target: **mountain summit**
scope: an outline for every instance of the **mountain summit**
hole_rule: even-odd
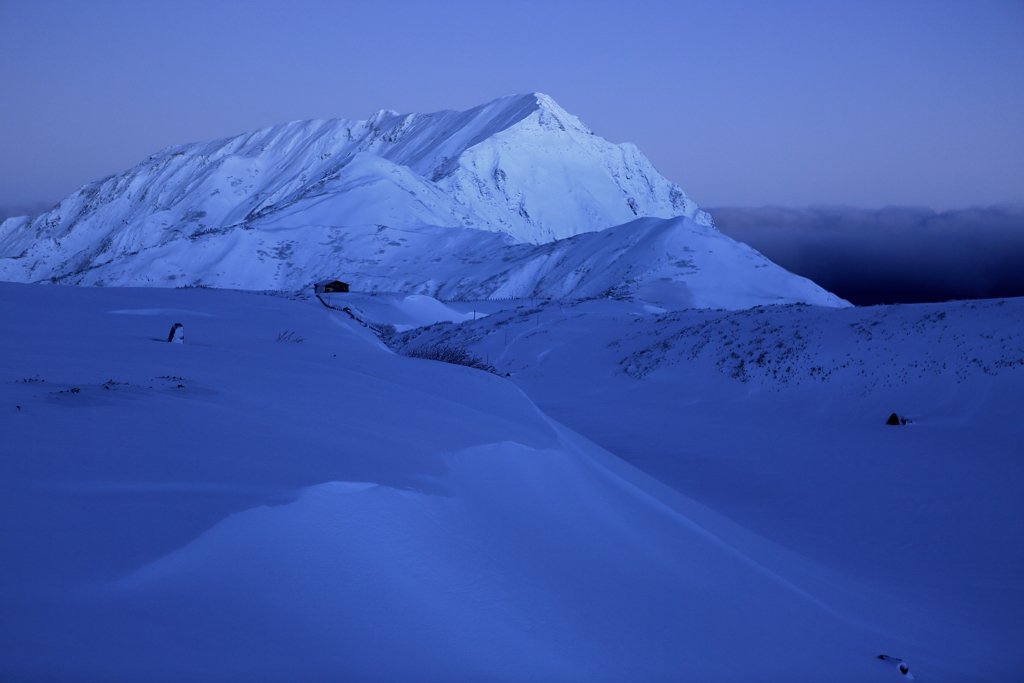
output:
[[[593,296],[605,293],[670,292],[657,301],[666,305],[739,305],[799,301],[838,306],[836,298],[717,234],[710,219],[673,183],[661,176],[633,144],[609,144],[544,94],[503,97],[467,111],[404,115],[382,109],[364,121],[326,120],[296,121],[225,139],[166,148],[128,171],[85,185],[47,213],[10,219],[0,225],[0,280],[96,285],[207,285],[247,289],[297,289],[322,276],[344,277],[358,288],[463,296]],[[623,239],[633,245],[658,226],[639,220],[671,220],[672,244],[704,254],[707,239],[714,239],[721,267],[702,273],[684,253],[624,249]],[[714,295],[719,269],[735,280],[733,261],[743,262],[740,290],[758,293],[749,301],[731,281],[727,300]],[[635,222],[634,226],[605,235],[617,239],[593,239],[592,233]],[[616,280],[598,266],[615,252]],[[712,293],[694,298],[692,289]]]

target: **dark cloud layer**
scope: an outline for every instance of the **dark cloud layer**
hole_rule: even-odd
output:
[[[721,232],[752,246],[771,260],[858,305],[931,302],[959,299],[1024,296],[1024,206],[998,206],[941,212],[915,207],[890,207],[879,210],[821,207],[798,209],[775,207],[710,209]]]

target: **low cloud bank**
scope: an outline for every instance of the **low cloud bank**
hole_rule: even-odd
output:
[[[1024,296],[1024,206],[1001,205],[943,212],[913,207],[889,207],[879,210],[843,208],[722,208],[709,210],[721,232],[751,246],[786,269],[810,279],[826,289],[857,305],[932,302],[960,299]]]

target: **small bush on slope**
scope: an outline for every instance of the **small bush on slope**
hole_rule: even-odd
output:
[[[452,364],[465,366],[496,373],[496,369],[478,357],[470,353],[467,349],[449,344],[442,343],[410,350],[404,354],[410,357],[435,360]]]

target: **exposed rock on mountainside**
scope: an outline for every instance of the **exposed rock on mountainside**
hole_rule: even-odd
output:
[[[0,280],[75,284],[173,286],[196,284],[245,289],[297,289],[320,277],[343,275],[357,290],[415,292],[450,298],[639,296],[669,307],[708,306],[733,308],[796,301],[833,306],[845,303],[807,281],[792,275],[714,230],[712,221],[673,183],[660,176],[634,145],[605,142],[543,94],[504,97],[468,111],[401,115],[383,109],[365,121],[299,121],[213,142],[170,147],[124,173],[89,184],[44,214],[9,219],[0,225]]]

